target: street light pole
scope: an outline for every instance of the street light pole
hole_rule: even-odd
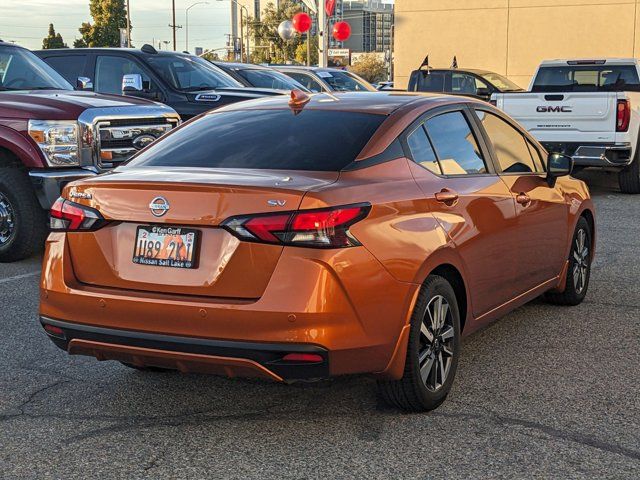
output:
[[[192,7],[199,5],[209,4],[210,3],[206,1],[202,1],[200,2],[193,3],[193,4],[186,8],[186,27],[185,50],[189,52],[189,21],[188,17],[189,11]]]
[[[131,40],[130,29],[131,31],[130,24],[130,0],[127,0],[126,8],[127,10],[127,47],[131,49]]]
[[[244,47],[243,42],[243,27],[242,10],[246,11],[245,12],[247,28],[247,38],[246,51],[247,63],[250,63],[249,55],[249,15],[248,10],[246,6],[241,4],[236,0],[229,0],[234,3],[240,8],[240,57],[241,63],[243,60],[243,51]],[[221,1],[223,0],[216,0]]]

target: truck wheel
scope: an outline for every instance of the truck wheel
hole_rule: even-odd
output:
[[[435,409],[445,400],[451,388],[457,367],[460,345],[460,319],[456,296],[450,284],[442,276],[432,275],[425,280],[412,315],[404,372],[402,379],[389,381],[379,381],[378,386],[381,397],[386,403],[407,411],[417,412]]]
[[[42,248],[48,231],[46,223],[46,215],[38,202],[32,186],[26,174],[19,168],[9,166],[0,168],[0,262],[12,262],[26,258]]]
[[[572,241],[572,245],[569,256],[569,266],[567,272],[564,291],[560,293],[556,292],[547,292],[544,297],[547,302],[558,305],[563,305],[574,306],[580,304],[585,298],[589,284],[592,252],[591,253],[592,240],[592,233],[588,223],[584,217],[579,217]]]
[[[619,173],[619,184],[620,188],[623,193],[636,194],[640,193],[640,148],[637,148],[633,162]]]

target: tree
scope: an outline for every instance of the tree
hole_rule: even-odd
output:
[[[90,0],[90,13],[93,19],[94,23],[84,22],[79,29],[82,38],[74,41],[74,47],[116,47],[120,46],[120,28],[126,28],[126,15],[125,0]]]
[[[255,21],[249,18],[249,27],[250,35],[253,40],[254,49],[251,53],[250,61],[254,63],[284,63],[295,59],[298,47],[304,42],[306,37],[297,34],[293,39],[285,41],[281,39],[277,33],[277,29],[280,23],[285,20],[289,20],[297,13],[302,10],[299,3],[292,0],[282,0],[277,9],[272,2],[268,4],[261,14],[261,21]],[[316,49],[317,42],[312,46],[312,50]],[[306,49],[304,56],[306,62]]]
[[[64,42],[60,34],[55,32],[53,23],[49,24],[48,36],[43,39],[42,49],[69,48]]]
[[[371,83],[374,83],[382,80],[386,77],[387,71],[384,61],[380,59],[378,55],[374,53],[367,53],[360,56],[358,60],[351,66],[350,71],[352,71]]]
[[[306,35],[303,39],[303,42],[298,45],[295,52],[295,61],[303,65],[307,65],[307,42]],[[319,58],[317,46],[318,44],[318,36],[311,36],[310,41],[311,42],[310,47],[310,65],[317,65]]]

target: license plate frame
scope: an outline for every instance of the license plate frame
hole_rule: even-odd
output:
[[[136,234],[134,240],[132,262],[138,265],[169,268],[190,269],[198,268],[201,230],[177,226],[157,225],[139,225],[136,229]]]

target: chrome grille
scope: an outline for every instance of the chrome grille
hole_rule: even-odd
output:
[[[98,162],[99,168],[112,168],[129,159],[132,155],[145,146],[177,126],[178,121],[170,118],[134,118],[126,119],[103,120],[96,124],[99,156]]]

